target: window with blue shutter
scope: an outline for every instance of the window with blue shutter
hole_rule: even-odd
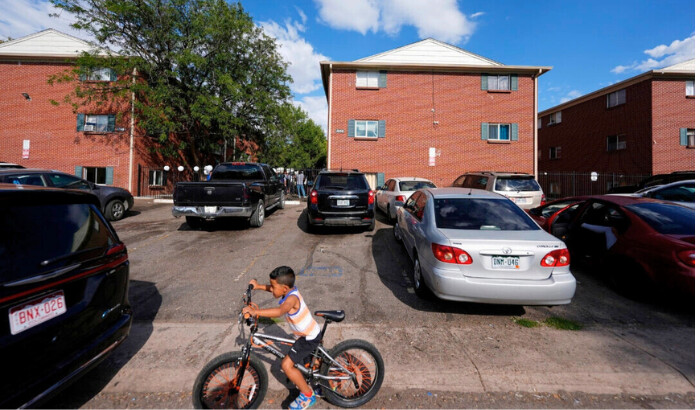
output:
[[[75,176],[82,178],[83,176],[83,167],[81,166],[75,166]]]
[[[488,90],[488,74],[482,74],[481,77],[481,90]]]
[[[378,187],[382,187],[384,185],[385,181],[385,174],[380,172],[381,173],[377,173],[377,185]]]
[[[347,133],[348,137],[354,137],[355,135],[355,120],[349,120],[348,123],[348,131]]]
[[[689,145],[688,144],[687,132],[687,128],[681,128],[680,131],[680,145],[685,146]]]
[[[106,117],[108,117],[107,130],[105,130],[109,132],[113,132],[115,131],[115,127],[116,115],[112,114],[111,114]]]
[[[518,139],[518,124],[516,123],[512,123],[511,126],[511,141],[517,141]]]
[[[85,120],[85,114],[80,113],[78,114],[77,115],[77,131],[79,132],[84,130]]]
[[[385,128],[386,128],[385,124],[385,120],[381,120],[379,121],[378,122],[378,137],[381,138],[385,138]]]
[[[106,167],[106,173],[105,184],[108,185],[113,185],[113,175],[114,171],[113,167]]]
[[[489,138],[489,124],[487,123],[481,123],[481,139],[484,140],[488,140]]]
[[[386,88],[387,86],[387,71],[380,71],[379,74],[379,79],[378,84],[379,88]]]
[[[516,74],[512,75],[511,76],[511,90],[513,91],[517,91],[518,89],[518,75]]]

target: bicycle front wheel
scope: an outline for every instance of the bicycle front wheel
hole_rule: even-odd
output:
[[[231,352],[220,355],[209,362],[201,371],[195,381],[192,394],[194,408],[225,409],[238,409],[257,408],[261,403],[266,393],[268,383],[267,374],[263,365],[257,358],[251,357],[240,381],[235,380],[241,364],[242,354],[238,352]]]
[[[331,378],[325,385],[324,397],[331,403],[340,407],[357,407],[366,403],[374,397],[381,386],[384,376],[384,363],[380,353],[372,344],[363,340],[354,339],[341,342],[328,353],[337,363],[341,364],[342,368],[325,359],[320,373]],[[347,376],[349,372],[355,375],[357,384],[352,380],[340,379]],[[334,380],[333,376],[339,378]]]

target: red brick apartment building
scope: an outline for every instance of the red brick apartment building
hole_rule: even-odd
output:
[[[552,108],[543,111],[538,114],[539,139],[539,171],[546,172],[619,173],[625,175],[648,175],[695,169],[694,162],[695,101],[694,88],[695,67],[694,59],[662,69],[649,71]]]
[[[73,67],[72,61],[82,52],[92,48],[87,42],[52,29],[48,29],[19,39],[0,44],[0,82],[3,91],[0,97],[0,161],[15,162],[30,168],[52,169],[80,176],[99,184],[119,186],[128,189],[135,195],[152,195],[166,189],[167,173],[163,170],[164,162],[150,154],[146,145],[148,141],[131,122],[131,102],[127,100],[110,106],[90,109],[81,107],[75,114],[70,104],[64,103],[64,99],[76,85],[69,83],[49,85],[48,78]],[[113,70],[94,70],[85,81],[112,81],[116,79]],[[59,105],[51,104],[51,100],[58,101]]]
[[[327,165],[329,169],[358,169],[367,173],[372,185],[381,185],[385,179],[404,176],[428,177],[439,186],[448,186],[463,172],[486,170],[537,173],[536,155],[537,151],[537,79],[551,67],[507,66],[434,39],[427,39],[406,46],[352,62],[321,61],[321,71],[329,109]]]

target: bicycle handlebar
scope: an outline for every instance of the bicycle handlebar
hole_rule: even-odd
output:
[[[251,302],[252,292],[253,288],[254,288],[252,284],[249,284],[245,292],[244,297],[244,302],[245,306],[250,306]],[[240,321],[240,317],[242,316],[245,321],[246,325],[250,325],[254,322],[250,314],[246,313],[246,314],[239,315],[239,323]]]

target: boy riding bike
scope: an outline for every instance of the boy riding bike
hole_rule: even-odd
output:
[[[320,336],[321,328],[315,320],[295,285],[295,275],[293,270],[286,266],[279,266],[270,273],[270,285],[259,284],[255,279],[249,281],[254,290],[264,290],[270,292],[277,298],[281,298],[278,307],[266,309],[258,309],[248,306],[244,307],[242,311],[244,315],[260,316],[272,318],[284,316],[293,332],[298,338],[282,361],[282,369],[289,380],[293,382],[300,391],[300,395],[290,405],[290,409],[305,409],[315,405],[317,398],[313,389],[309,386],[300,370],[295,368],[295,364],[303,364],[305,358],[312,354],[320,342]]]

